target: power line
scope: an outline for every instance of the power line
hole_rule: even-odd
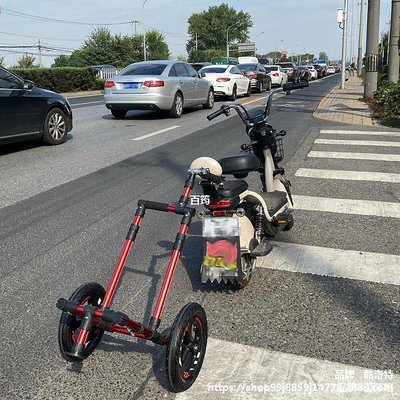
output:
[[[83,22],[63,20],[50,18],[21,12],[13,10],[6,8],[2,8],[2,13],[10,15],[29,19],[45,21],[56,23],[71,24],[82,25],[101,26],[124,25],[132,24],[133,21],[122,22],[114,23],[101,23]]]
[[[75,42],[82,42],[82,40],[80,39],[65,39],[57,38],[43,37],[39,35],[35,35],[38,37],[40,37],[45,40],[52,40],[70,42],[74,41]],[[0,34],[15,36],[28,38],[32,38],[33,35],[15,34],[17,33],[6,32],[0,31]]]

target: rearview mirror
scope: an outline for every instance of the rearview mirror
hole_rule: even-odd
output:
[[[34,82],[30,81],[31,80],[26,80],[25,82],[24,80],[23,89],[26,90],[30,90],[35,86]]]
[[[206,76],[205,72],[202,71],[198,73],[199,77],[201,78],[205,78]]]

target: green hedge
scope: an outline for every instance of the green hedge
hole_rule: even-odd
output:
[[[20,76],[24,79],[33,81],[37,87],[38,87],[60,93],[65,92],[70,92],[91,90],[95,87],[96,79],[96,73],[94,69],[87,68],[58,67],[60,68],[32,68],[22,69],[16,68],[11,71]]]
[[[95,90],[103,90],[105,85],[106,79],[103,79],[100,78],[96,79],[94,87]]]
[[[391,82],[388,80],[386,75],[380,75],[378,79],[378,88],[375,94],[375,102],[379,108],[380,114],[384,117],[396,117],[400,116],[400,82],[396,83]]]

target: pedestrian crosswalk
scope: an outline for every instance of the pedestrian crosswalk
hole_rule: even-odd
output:
[[[334,229],[339,217],[354,221],[360,218],[372,218],[371,223],[378,225],[383,220],[394,224],[393,231],[387,234],[395,241],[400,239],[400,202],[399,198],[400,170],[399,131],[371,131],[326,129],[321,131],[306,159],[295,162],[296,168],[289,174],[295,178],[293,192],[295,216],[305,212],[324,220],[327,229]],[[197,381],[190,390],[177,396],[178,400],[207,398],[211,400],[223,398],[236,399],[306,399],[387,399],[400,398],[400,375],[392,374],[388,380],[367,380],[372,376],[367,367],[352,365],[346,362],[339,363],[275,351],[212,338],[209,342],[205,364]],[[278,235],[273,242],[274,251],[258,261],[258,267],[264,270],[276,270],[378,284],[400,286],[400,250],[395,254],[374,251],[373,244],[383,240],[379,232],[364,245],[354,248],[334,248],[330,242],[320,239],[320,245],[297,243],[304,229],[312,229],[308,226],[302,226],[290,236],[290,242],[280,242]],[[394,185],[390,193],[392,201],[380,200],[380,188],[386,184]],[[399,308],[400,298],[387,305],[387,310]],[[341,381],[339,374],[350,370],[351,378]],[[393,368],[400,368],[395,363],[398,353],[393,353]],[[325,184],[319,192],[315,189],[319,181]],[[355,146],[363,146],[362,152],[352,152]],[[337,195],[336,186],[341,183],[341,197]],[[370,389],[369,385],[381,384],[380,389]],[[359,139],[343,140],[345,135]],[[355,232],[348,232],[349,240]],[[301,188],[300,194],[296,194],[296,188]],[[382,146],[382,153],[375,149]],[[375,140],[368,140],[368,136],[373,136]],[[329,161],[329,170],[325,165]],[[391,148],[391,154],[386,153]],[[352,189],[357,184],[357,190]]]
[[[347,159],[360,160],[381,161],[396,162],[400,162],[400,154],[393,154],[365,153],[343,152],[316,151],[310,151],[308,155],[309,158],[315,158],[338,159]]]

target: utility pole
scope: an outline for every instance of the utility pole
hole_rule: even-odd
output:
[[[350,38],[351,36],[350,51],[350,63],[353,63],[353,49],[354,39],[353,41],[354,33],[354,0],[352,0],[351,15],[351,31]]]
[[[342,14],[338,13],[338,16],[339,28],[341,24],[343,24],[342,29],[343,29],[342,42],[342,60],[341,83],[341,89],[345,89],[346,71],[346,55],[347,45],[348,13],[348,0],[344,0],[344,7],[342,11]]]
[[[41,68],[43,67],[42,60],[42,49],[40,40],[40,38],[38,42],[38,46],[39,62],[39,67]]]
[[[241,22],[240,21],[236,22],[236,23],[232,25],[227,28],[226,40],[227,48],[227,63],[229,63],[229,37],[228,32],[229,34],[229,29],[233,27],[234,26],[235,26]]]
[[[360,19],[359,34],[358,51],[357,68],[357,72],[358,76],[360,76],[362,71],[362,60],[363,56],[362,51],[364,32],[365,11],[365,0],[361,0],[360,7]]]
[[[144,24],[144,15],[143,17],[144,11],[144,6],[147,1],[148,0],[144,0],[142,7],[142,17],[143,35],[143,47],[144,57],[144,61],[147,61],[146,46],[146,30]]]
[[[380,6],[380,0],[368,0],[367,36],[365,69],[364,94],[364,98],[371,96],[377,89],[378,65],[379,37],[379,28]]]
[[[140,21],[133,20],[132,22],[134,26],[134,36],[138,35],[137,34],[137,23]]]
[[[400,24],[400,0],[392,0],[391,23],[390,27],[389,44],[389,52],[388,75],[388,79],[393,82],[397,83],[399,79],[399,63],[400,59],[399,50]]]

